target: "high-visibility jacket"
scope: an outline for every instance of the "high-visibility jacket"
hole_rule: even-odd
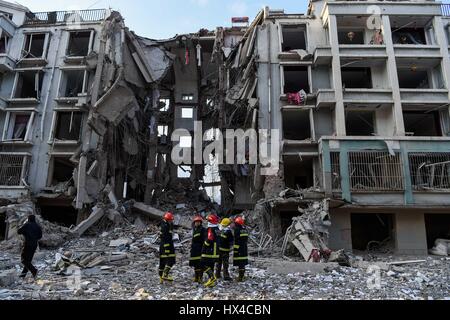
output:
[[[219,251],[224,253],[231,252],[233,247],[234,238],[232,230],[228,228],[224,230],[223,229],[220,233],[219,242]]]
[[[219,229],[216,227],[209,227],[206,232],[205,239],[203,244],[202,253],[202,261],[205,265],[209,265],[213,264],[218,261],[219,257],[218,243],[219,233]]]
[[[233,261],[233,265],[237,267],[242,267],[248,265],[248,238],[249,236],[248,231],[245,226],[236,225],[235,229],[234,238]]]
[[[164,220],[161,224],[160,239],[161,239],[160,248],[160,258],[162,259],[166,259],[171,262],[175,263],[176,256],[175,251],[175,249],[173,241],[173,225],[165,221]]]
[[[199,227],[194,227],[193,231],[193,235],[191,249],[190,261],[189,265],[192,267],[198,267],[201,261],[203,244],[205,240],[206,229],[202,226],[197,226]]]

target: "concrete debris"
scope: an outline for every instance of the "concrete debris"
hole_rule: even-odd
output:
[[[139,202],[135,202],[133,206],[133,208],[137,210],[139,212],[144,214],[150,218],[156,220],[160,221],[166,212],[167,211],[162,211],[152,207]],[[174,225],[177,226],[189,229],[192,225],[191,218],[178,215],[175,215],[175,218]]]
[[[105,212],[103,208],[95,207],[94,208],[90,216],[71,231],[72,233],[73,234],[79,237],[85,233],[89,228],[97,222],[104,216]]]
[[[18,278],[16,270],[8,270],[0,272],[0,287],[8,287],[13,284],[18,280]]]
[[[448,256],[450,252],[450,240],[441,239],[437,239],[435,243],[435,246],[430,250],[430,254],[438,256]]]

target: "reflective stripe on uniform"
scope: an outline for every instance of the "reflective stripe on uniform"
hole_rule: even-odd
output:
[[[168,244],[164,244],[164,247],[170,247],[172,245]]]
[[[197,233],[199,234],[194,234],[193,238],[200,237],[201,235],[201,233]]]
[[[191,257],[190,260],[191,261],[201,260],[201,256],[197,256],[199,257]]]
[[[242,237],[247,237],[250,235],[246,233],[244,233],[239,235]]]
[[[171,254],[171,250],[165,250],[165,253],[169,254],[170,252]]]
[[[211,245],[206,241],[205,240],[204,245],[209,246]]]
[[[174,258],[177,256],[174,254],[171,254],[167,255],[161,255],[160,258]]]
[[[248,260],[248,257],[234,257],[234,261],[237,261]]]
[[[239,249],[240,247],[240,245],[234,245],[234,249]]]
[[[214,259],[219,258],[219,255],[210,255],[204,254],[203,253],[202,258],[210,258]]]
[[[227,239],[227,236],[222,234],[221,237],[225,239]]]
[[[220,251],[229,252],[232,250],[228,248],[219,248]]]

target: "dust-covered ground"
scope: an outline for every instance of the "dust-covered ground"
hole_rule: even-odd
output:
[[[36,281],[29,276],[24,281],[17,277],[21,272],[19,242],[0,242],[0,269],[1,277],[0,300],[32,299],[55,300],[138,300],[142,299],[157,300],[185,299],[190,300],[273,300],[306,300],[317,299],[330,300],[351,299],[362,300],[383,299],[430,300],[450,300],[450,262],[448,258],[432,257],[367,256],[358,258],[353,267],[342,267],[336,264],[311,264],[283,259],[276,250],[265,253],[264,257],[252,257],[247,274],[247,281],[243,283],[219,281],[215,288],[207,288],[192,281],[193,271],[188,265],[190,241],[190,233],[186,230],[179,230],[180,241],[177,242],[177,263],[173,270],[174,283],[160,285],[157,272],[159,262],[158,255],[157,228],[153,226],[145,230],[138,231],[134,228],[116,229],[99,235],[69,241],[61,247],[54,250],[41,250],[37,252],[34,261],[40,272]],[[388,265],[403,260],[426,260],[402,265]]]

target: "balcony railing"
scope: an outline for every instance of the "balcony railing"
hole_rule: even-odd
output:
[[[445,16],[450,17],[450,4],[442,4],[442,15]]]
[[[63,11],[45,12],[31,13],[27,13],[24,25],[28,26],[33,25],[43,25],[65,23],[70,24],[74,24],[86,22],[92,22],[101,21],[106,18],[107,10],[105,9],[95,9],[93,10],[85,10]]]

